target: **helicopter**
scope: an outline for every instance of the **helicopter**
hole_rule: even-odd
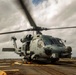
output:
[[[22,44],[22,46],[18,48],[17,49],[17,44],[16,42],[17,38],[15,37],[11,37],[11,38],[13,42],[14,48],[12,48],[9,50],[9,48],[3,48],[3,50],[1,51],[13,51],[20,56],[23,56],[23,59],[28,61],[37,60],[45,60],[49,61],[54,62],[58,61],[60,58],[71,58],[72,52],[72,47],[70,46],[66,46],[61,38],[58,38],[48,35],[41,34],[43,33],[41,31],[45,30],[45,31],[49,30],[64,29],[76,28],[76,26],[68,27],[51,28],[46,28],[37,26],[29,12],[25,5],[24,0],[18,0],[18,1],[24,12],[30,24],[33,28],[28,28],[30,29],[16,31],[6,32],[0,33],[0,35],[7,34],[18,33],[28,31],[34,31],[37,33],[34,35],[28,34],[24,37],[21,39],[20,40]]]

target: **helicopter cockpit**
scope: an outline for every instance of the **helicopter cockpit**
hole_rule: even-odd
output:
[[[60,46],[64,46],[64,44],[62,40],[58,38],[55,38],[51,36],[43,36],[43,40],[45,45],[55,45]]]

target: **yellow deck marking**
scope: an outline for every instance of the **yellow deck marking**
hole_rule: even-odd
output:
[[[12,64],[21,65],[23,63],[15,62]]]
[[[9,66],[0,66],[0,68],[5,67],[11,67]]]
[[[6,72],[7,71],[15,71],[13,72],[18,71],[20,70],[18,69],[12,69],[8,70],[2,70]]]
[[[1,64],[11,64],[9,63],[0,63]]]
[[[7,75],[4,71],[0,71],[0,75]]]

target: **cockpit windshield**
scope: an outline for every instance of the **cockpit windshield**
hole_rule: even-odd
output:
[[[51,45],[55,44],[56,45],[63,46],[64,44],[61,39],[57,38],[55,38],[48,36],[43,36],[44,44],[46,45],[50,45],[51,43]]]

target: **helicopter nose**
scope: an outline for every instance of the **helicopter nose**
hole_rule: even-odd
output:
[[[49,48],[44,48],[44,50],[46,55],[51,55],[52,54],[52,50]]]

